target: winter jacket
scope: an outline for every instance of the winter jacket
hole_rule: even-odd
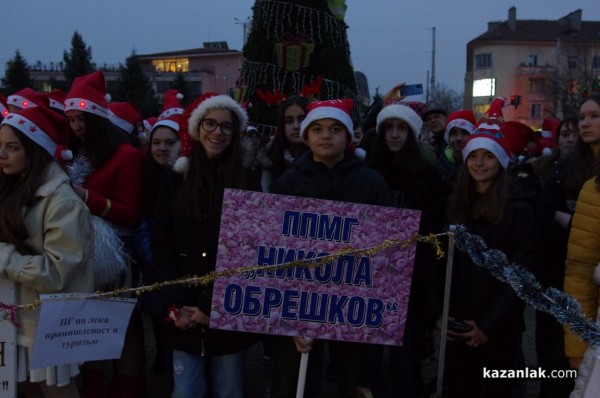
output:
[[[437,158],[436,166],[442,175],[445,180],[453,185],[455,185],[463,165],[463,160],[457,161],[454,159],[453,152],[451,147],[447,146],[438,159]]]
[[[107,161],[89,175],[83,185],[88,191],[86,202],[92,213],[111,222],[118,227],[131,230],[136,227],[140,219],[140,205],[142,189],[142,165],[143,155],[139,150],[127,144],[121,144],[117,152]],[[118,230],[119,235],[124,234],[124,230]],[[132,235],[129,230],[125,235]]]
[[[3,278],[16,282],[17,304],[31,304],[38,300],[41,294],[82,292],[89,293],[94,291],[93,260],[93,232],[90,212],[87,207],[70,186],[70,179],[57,163],[52,162],[49,166],[45,180],[37,190],[32,204],[23,209],[25,225],[29,235],[26,243],[32,248],[35,254],[20,254],[11,243],[0,242],[0,272]],[[39,310],[33,311],[19,311],[17,320],[21,326],[17,329],[18,345],[32,348],[39,318]]]
[[[594,279],[594,270],[600,261],[600,196],[595,181],[591,179],[585,183],[579,195],[574,216],[572,220],[572,226],[568,241],[567,258],[565,268],[565,275],[564,288],[565,292],[575,297],[581,306],[582,311],[589,319],[595,319],[597,311],[600,307],[600,292],[598,284]],[[569,328],[565,326],[565,351],[567,356],[573,358],[582,358],[588,344],[581,341],[578,336],[571,332]]]
[[[524,304],[509,285],[498,280],[487,270],[474,264],[465,252],[458,250],[455,253],[452,282],[450,308],[450,316],[460,320],[474,320],[481,330],[492,340],[513,339],[525,329],[523,316]],[[525,190],[517,183],[513,181],[509,186],[509,193],[501,221],[496,224],[492,224],[486,221],[471,219],[465,225],[468,231],[483,238],[489,248],[499,250],[506,254],[509,261],[527,268],[531,267],[535,259],[535,245],[538,235],[538,228],[529,202],[534,193]]]
[[[157,206],[152,224],[153,232],[151,243],[152,262],[149,267],[149,278],[154,281],[164,281],[193,276],[203,276],[215,270],[220,224],[221,210],[224,187],[222,182],[223,178],[218,170],[217,160],[208,162],[216,194],[212,201],[205,195],[198,198],[202,212],[201,218],[197,219],[179,206],[178,201],[182,188],[183,176],[172,172],[166,173],[161,182],[157,199]],[[256,336],[250,333],[234,332],[203,327],[182,330],[169,322],[167,331],[170,342],[175,350],[182,351],[195,355],[217,356],[237,352],[248,347],[256,341]],[[206,286],[194,286],[178,285],[158,290],[158,297],[162,314],[166,317],[170,306],[195,306],[209,316],[211,312],[213,287],[212,283]]]
[[[313,161],[312,152],[308,151],[297,160],[293,168],[285,172],[273,183],[271,192],[287,195],[366,204],[385,205],[392,206],[392,202],[385,179],[377,172],[363,165],[362,161],[348,151],[342,160],[330,170],[324,164]]]

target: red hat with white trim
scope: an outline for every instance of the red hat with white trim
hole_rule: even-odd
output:
[[[471,134],[475,128],[476,120],[474,114],[472,110],[460,110],[450,114],[447,119],[445,131],[444,136],[446,143],[449,143],[449,134],[452,129],[456,127],[464,130]]]
[[[353,127],[351,112],[355,102],[351,99],[331,99],[333,100],[315,101],[308,104],[306,117],[301,124],[301,137],[306,143],[307,139],[307,128],[314,122],[318,120],[329,118],[335,119],[341,123],[346,127],[348,136],[352,139]]]
[[[501,124],[503,120],[502,108],[506,101],[503,97],[498,97],[493,101],[488,110],[479,120],[475,129],[464,145],[462,151],[463,159],[467,159],[469,154],[473,151],[479,149],[485,149],[491,152],[498,160],[504,169],[507,169],[511,159],[511,151],[509,142],[504,136],[501,130]]]
[[[82,111],[95,114],[102,117],[108,118],[109,112],[108,107],[108,103],[110,96],[107,95],[104,74],[100,71],[96,71],[86,75],[78,77],[74,80],[72,87],[67,95],[64,103],[65,107],[65,112],[72,110]]]
[[[542,155],[550,155],[553,149],[557,147],[558,126],[560,125],[560,120],[555,119],[551,118],[545,118],[542,123],[541,134],[540,132],[541,137],[538,139],[538,143],[542,150]]]
[[[163,106],[162,111],[157,120],[152,127],[152,130],[160,126],[164,126],[169,127],[177,132],[178,132],[180,128],[179,119],[180,121],[180,116],[184,111],[184,109],[180,103],[180,99],[183,99],[183,95],[177,90],[172,89],[165,91],[163,98]]]
[[[141,112],[135,104],[129,101],[125,102],[113,102],[108,105],[109,111],[109,118],[111,122],[128,133],[128,134],[132,134],[137,126],[142,120]]]
[[[63,132],[67,131],[68,126],[65,118],[47,107],[41,106],[29,107],[7,115],[0,125],[9,125],[21,132],[54,157],[58,158],[59,156],[64,158],[69,154],[63,153],[64,146],[63,138],[67,136]]]
[[[57,89],[52,91],[47,94],[49,98],[49,106],[62,112],[64,112],[65,107],[64,106],[64,102],[66,98],[66,94],[61,90]]]
[[[9,96],[7,100],[7,104],[22,109],[39,106],[49,106],[49,99],[47,94],[36,91],[30,88],[25,88]]]
[[[10,113],[7,106],[7,102],[5,97],[1,94],[0,95],[0,120],[4,117]]]

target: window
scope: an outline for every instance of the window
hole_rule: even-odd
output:
[[[533,118],[542,118],[543,110],[542,104],[531,104],[531,111],[530,116]]]
[[[494,96],[495,94],[495,79],[491,78],[492,79],[484,79],[474,80],[473,85],[473,97],[477,97]]]
[[[477,69],[486,68],[490,68],[492,65],[492,61],[490,52],[486,54],[480,54],[475,56],[475,68]]]
[[[537,78],[533,78],[529,79],[529,92],[532,93],[544,93],[545,91],[545,79]]]
[[[578,57],[576,56],[568,56],[567,61],[567,65],[568,69],[577,69],[578,67]]]
[[[536,54],[529,54],[528,59],[528,66],[537,66],[538,64],[538,55]]]
[[[152,63],[155,68],[156,72],[170,72],[174,73],[179,72],[189,72],[189,62],[187,58],[180,59],[173,59],[153,60]]]
[[[592,69],[600,69],[600,56],[594,56],[592,62]]]
[[[490,106],[489,105],[491,104],[475,104],[473,109],[476,117],[478,119],[487,112]]]

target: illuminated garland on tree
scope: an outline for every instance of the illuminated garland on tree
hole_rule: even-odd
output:
[[[488,249],[484,240],[480,237],[467,232],[463,226],[457,226],[455,234],[455,243],[456,247],[468,253],[475,264],[487,270],[497,279],[510,285],[516,293],[519,298],[536,309],[547,313],[555,317],[561,324],[569,326],[572,331],[580,336],[582,340],[590,344],[595,348],[600,348],[600,328],[594,322],[583,315],[579,303],[571,296],[555,288],[543,288],[534,275],[522,266],[509,262],[505,254],[499,250]]]
[[[278,104],[267,103],[257,94],[259,89],[264,93],[277,90],[287,97],[294,95],[301,95],[303,86],[308,85],[319,75],[324,79],[319,91],[307,98],[320,100],[340,98],[357,99],[357,90],[346,31],[347,27],[343,20],[343,13],[339,10],[345,10],[344,0],[333,1],[333,6],[324,0],[285,1],[257,0],[253,8],[252,28],[244,48],[244,58],[234,96],[240,102],[247,103],[250,122],[265,136],[269,136],[274,132],[278,116]],[[358,104],[353,111],[353,117],[359,119]]]

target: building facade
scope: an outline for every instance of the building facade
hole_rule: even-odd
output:
[[[232,94],[236,86],[243,57],[242,51],[228,49],[226,42],[204,43],[204,47],[200,48],[177,51],[138,55],[143,71],[150,81],[156,94],[160,96],[167,90],[173,88],[173,82],[178,72],[183,73],[192,95],[197,96],[204,92],[215,92],[221,94]],[[65,81],[62,63],[44,65],[40,63],[33,66],[30,71],[31,77],[35,84],[34,88],[40,91],[49,92],[56,88],[56,83]],[[109,94],[119,78],[119,67],[104,64],[95,66],[104,73]]]
[[[505,119],[518,121],[534,127],[540,127],[544,118],[561,118],[571,114],[577,107],[583,95],[590,91],[598,89],[600,76],[600,22],[582,21],[582,10],[577,10],[556,21],[538,20],[517,20],[516,7],[511,7],[508,12],[508,20],[501,22],[489,22],[487,31],[467,44],[467,65],[465,79],[465,108],[473,110],[479,118],[487,109],[495,96],[503,96],[514,104],[503,109]]]

